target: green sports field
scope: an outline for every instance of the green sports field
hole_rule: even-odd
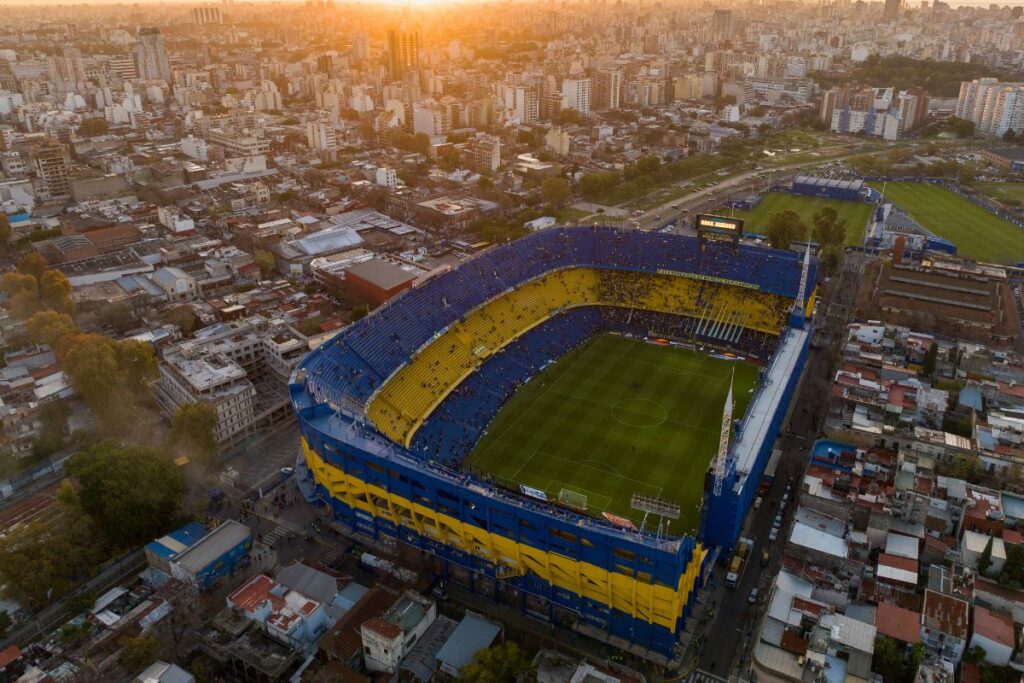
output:
[[[846,219],[846,237],[845,241],[847,245],[859,245],[863,243],[865,229],[873,207],[866,203],[798,196],[782,193],[771,192],[764,195],[761,201],[752,211],[740,211],[727,208],[719,209],[717,213],[727,216],[734,216],[745,221],[744,231],[763,234],[767,232],[768,223],[773,215],[785,210],[793,210],[809,228],[813,227],[813,215],[827,206],[831,206],[838,213],[839,219]]]
[[[596,515],[606,511],[639,521],[642,515],[629,508],[633,492],[654,496],[680,504],[683,516],[669,528],[673,534],[697,529],[697,510],[702,498],[705,472],[717,448],[722,414],[731,374],[735,371],[734,418],[740,418],[751,398],[759,369],[752,364],[716,359],[703,354],[611,335],[601,335],[556,362],[519,389],[497,417],[466,463],[510,482],[543,490],[552,499],[564,488],[586,495],[589,512]]]
[[[960,255],[980,261],[1000,263],[1014,263],[1024,260],[1024,231],[967,200],[939,186],[925,183],[904,182],[885,184],[885,197],[908,214],[926,229],[956,244]],[[881,183],[870,183],[881,191]]]

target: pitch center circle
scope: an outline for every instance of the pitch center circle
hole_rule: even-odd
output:
[[[659,403],[649,399],[632,398],[621,400],[614,404],[611,410],[613,419],[624,425],[637,428],[653,428],[665,422],[668,417],[667,410]]]

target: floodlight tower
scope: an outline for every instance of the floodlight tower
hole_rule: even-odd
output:
[[[714,465],[714,495],[717,497],[721,495],[725,477],[729,446],[729,439],[731,430],[733,403],[733,377],[730,378],[730,385],[723,410],[718,450]]]

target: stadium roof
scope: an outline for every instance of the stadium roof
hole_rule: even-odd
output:
[[[864,180],[847,180],[827,178],[805,175],[797,175],[794,179],[794,184],[803,184],[818,187],[823,187],[858,191],[864,187]]]
[[[339,252],[357,247],[363,244],[363,240],[353,228],[345,226],[335,226],[309,235],[292,242],[292,246],[307,256],[316,256]]]

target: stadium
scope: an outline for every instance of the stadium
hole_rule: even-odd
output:
[[[311,484],[309,498],[330,507],[337,522],[370,539],[395,541],[428,554],[446,579],[514,605],[530,616],[579,630],[659,662],[676,661],[678,641],[709,558],[734,546],[806,358],[817,265],[806,255],[739,244],[742,222],[699,215],[697,238],[600,227],[553,228],[492,248],[394,298],[308,355],[291,378],[290,393],[302,436],[300,472]]]

